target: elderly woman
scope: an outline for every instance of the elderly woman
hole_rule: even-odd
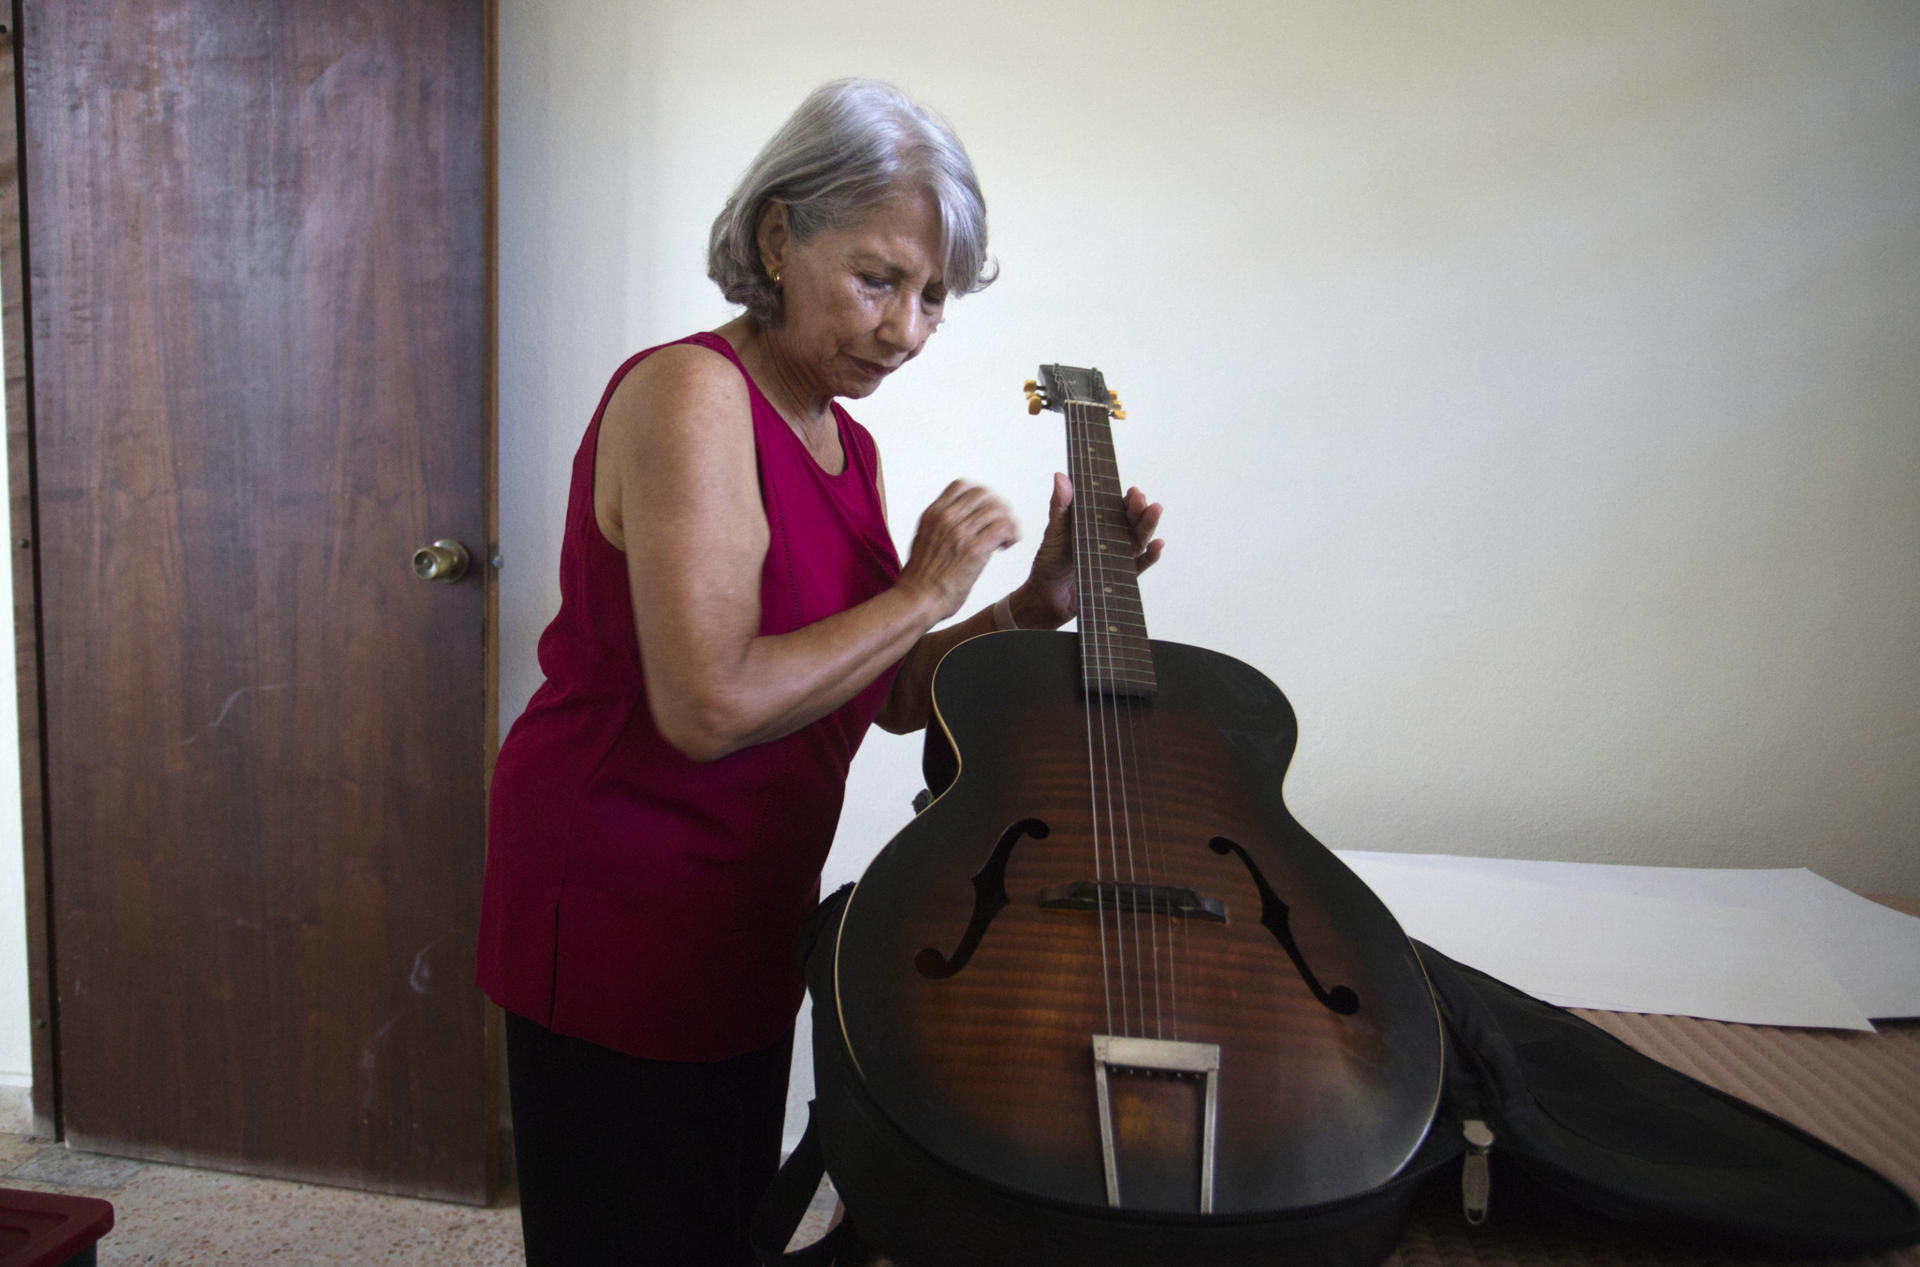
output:
[[[1009,509],[986,489],[955,481],[922,513],[904,565],[888,533],[878,450],[836,398],[864,398],[923,349],[952,297],[988,284],[984,203],[964,148],[943,125],[884,84],[849,80],[817,90],[757,157],[712,228],[709,274],[745,314],[711,331],[637,354],[616,370],[577,453],[560,556],[562,607],[538,645],[545,681],[502,745],[494,777],[477,980],[505,1012],[515,1148],[529,1262],[748,1264],[747,1216],[778,1164],[793,1021],[803,993],[793,949],[836,827],[850,761],[871,722],[904,732],[926,724],[933,666],[959,640],[1000,627],[1056,628],[1074,614],[1066,477],[1056,475],[1047,528],[1026,582],[998,603],[950,626],[989,557],[1018,538]],[[1158,510],[1135,489],[1128,497],[1142,568],[1158,557]]]

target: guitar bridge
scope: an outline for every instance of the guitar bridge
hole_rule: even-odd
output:
[[[1110,1207],[1121,1207],[1117,1158],[1108,1071],[1158,1073],[1205,1078],[1199,1184],[1199,1211],[1204,1214],[1213,1211],[1215,1146],[1217,1122],[1219,1051],[1218,1044],[1102,1035],[1092,1037],[1106,1192]]]
[[[1227,923],[1227,912],[1224,903],[1217,899],[1204,897],[1190,888],[1109,881],[1079,881],[1040,889],[1036,896],[1037,905],[1046,910],[1134,913],[1143,913],[1216,923]]]

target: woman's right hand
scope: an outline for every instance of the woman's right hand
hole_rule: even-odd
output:
[[[633,368],[606,402],[595,459],[594,511],[602,536],[625,554],[647,701],[662,737],[694,761],[707,761],[790,733],[834,711],[905,657],[932,626],[959,607],[991,552],[1018,537],[1006,507],[985,490],[954,484],[928,509],[899,583],[844,611],[782,634],[762,634],[761,592],[770,536],[760,485],[749,386],[736,367],[715,351],[688,345],[661,349]]]
[[[991,555],[1018,542],[1019,530],[1011,510],[998,496],[978,485],[955,480],[922,512],[908,558],[902,568],[898,585],[923,591],[938,608],[936,622],[952,616],[960,609]]]

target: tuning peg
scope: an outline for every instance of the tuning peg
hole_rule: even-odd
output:
[[[1114,408],[1109,411],[1110,418],[1117,420],[1125,420],[1127,416],[1126,411],[1120,408]]]
[[[1030,395],[1036,393],[1039,388],[1039,384],[1037,380],[1033,379],[1029,379],[1024,381],[1022,388],[1023,392]]]
[[[1028,412],[1032,415],[1036,415],[1043,411],[1045,404],[1043,399],[1038,392],[1030,392],[1027,396]]]

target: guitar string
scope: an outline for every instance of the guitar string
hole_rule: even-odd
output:
[[[1127,693],[1116,698],[1116,721],[1128,802],[1128,845],[1130,874],[1138,867],[1145,874],[1129,876],[1141,885],[1134,903],[1136,976],[1140,983],[1143,1027],[1150,968],[1153,1036],[1168,1038],[1170,1017],[1178,1017],[1174,1002],[1174,933],[1170,889],[1163,888],[1159,862],[1161,835],[1157,799],[1152,793],[1157,765],[1157,730],[1152,721],[1150,697]],[[1104,461],[1111,470],[1109,521],[1117,536],[1105,564],[1116,585],[1133,594],[1131,610],[1120,610],[1118,620],[1108,619],[1110,628],[1130,622],[1137,638],[1127,651],[1148,657],[1146,665],[1129,664],[1115,667],[1134,679],[1151,674],[1151,654],[1138,595],[1133,532],[1127,518],[1112,436],[1110,412],[1103,410],[1095,414],[1105,446]],[[1102,602],[1117,607],[1120,599],[1108,599],[1111,590],[1104,577],[1101,586]],[[1168,934],[1164,963],[1159,936],[1163,924]],[[1139,963],[1143,940],[1151,965]],[[1141,915],[1138,894],[1146,895],[1148,909]],[[1147,930],[1144,939],[1138,933],[1142,919]],[[1164,918],[1159,903],[1168,902]]]
[[[1103,675],[1114,686],[1102,711],[1103,723],[1111,712],[1110,730],[1121,811],[1112,821],[1116,874],[1120,873],[1122,851],[1130,901],[1116,901],[1117,908],[1131,919],[1135,1014],[1141,1034],[1148,1032],[1150,1010],[1158,1030],[1159,962],[1157,927],[1151,888],[1142,885],[1137,852],[1143,842],[1137,839],[1139,783],[1137,767],[1130,762],[1133,721],[1138,705],[1130,690],[1134,668],[1122,645],[1118,619],[1131,619],[1129,614],[1117,614],[1108,598],[1111,584],[1131,562],[1131,550],[1123,548],[1125,519],[1124,500],[1118,500],[1118,466],[1114,458],[1109,415],[1103,406],[1091,405],[1082,414],[1090,472],[1100,482],[1088,488],[1089,514],[1096,519],[1095,564],[1097,579],[1094,596],[1095,618],[1103,646]],[[1122,529],[1121,540],[1108,541],[1108,528]],[[1149,1010],[1147,994],[1151,981],[1154,1006]],[[1148,910],[1141,911],[1141,898],[1145,897]],[[1145,959],[1151,950],[1151,972]]]
[[[1122,691],[1101,689],[1103,684],[1119,685],[1128,668],[1119,659],[1117,629],[1107,597],[1109,572],[1116,571],[1102,521],[1111,514],[1104,503],[1111,495],[1098,464],[1114,467],[1109,433],[1104,456],[1095,443],[1095,421],[1106,421],[1104,406],[1080,404],[1077,411],[1069,404],[1070,444],[1081,466],[1076,491],[1077,518],[1076,570],[1079,574],[1085,682],[1094,699],[1089,701],[1089,716],[1098,708],[1102,778],[1095,796],[1105,804],[1106,842],[1104,850],[1114,885],[1114,928],[1123,1032],[1133,1033],[1136,1018],[1141,1034],[1148,1029],[1147,985],[1152,978],[1156,1030],[1160,997],[1158,936],[1150,889],[1142,889],[1135,852],[1137,779],[1129,769],[1128,751],[1134,702]],[[1104,936],[1105,876],[1096,876],[1096,881]],[[1144,945],[1152,946],[1152,973],[1143,960]],[[1149,899],[1143,937],[1140,897]],[[1133,936],[1130,954],[1126,939],[1130,914]],[[1130,990],[1127,979],[1130,955],[1134,984]],[[1115,506],[1124,522],[1124,502]]]
[[[1113,653],[1100,586],[1101,575],[1100,474],[1089,428],[1089,406],[1078,407],[1077,445],[1081,459],[1081,483],[1076,494],[1086,532],[1080,536],[1079,557],[1085,561],[1087,606],[1082,619],[1090,656],[1088,689],[1098,720],[1102,762],[1100,790],[1105,822],[1103,849],[1107,875],[1111,877],[1117,993],[1120,1001],[1119,1034],[1135,1034],[1138,1010],[1129,978],[1134,961],[1128,938],[1128,911],[1122,887],[1127,878],[1119,851],[1125,824],[1124,771],[1118,768],[1120,754],[1111,712],[1118,706],[1115,696],[1103,687],[1112,679]]]
[[[1087,736],[1090,819],[1094,860],[1096,908],[1100,940],[1102,980],[1106,1012],[1106,1033],[1115,1034],[1113,975],[1109,953],[1106,920],[1106,880],[1101,836],[1100,787],[1096,772],[1105,766],[1095,762],[1093,658],[1096,654],[1088,639],[1087,601],[1089,590],[1085,543],[1087,531],[1085,503],[1081,490],[1087,486],[1085,464],[1081,458],[1081,443],[1070,402],[1062,405],[1067,420],[1069,472],[1074,484],[1074,500],[1070,510],[1070,523],[1073,529],[1074,563],[1080,608],[1082,672]],[[1104,752],[1104,725],[1099,748]]]
[[[1191,916],[1178,916],[1172,906],[1174,879],[1170,868],[1163,875],[1162,862],[1167,841],[1161,809],[1164,800],[1159,791],[1161,775],[1165,767],[1161,756],[1160,731],[1150,699],[1133,710],[1129,738],[1140,800],[1148,884],[1154,892],[1166,895],[1167,907],[1164,919],[1156,919],[1153,926],[1156,931],[1155,950],[1158,955],[1157,931],[1164,925],[1166,933],[1165,1019],[1159,1019],[1161,984],[1156,957],[1156,997],[1157,1037],[1179,1039],[1181,1035],[1178,978],[1177,940]],[[1143,612],[1141,616],[1141,644],[1151,660],[1151,643],[1147,640]]]
[[[1137,846],[1142,861],[1144,886],[1148,897],[1147,924],[1152,961],[1153,1031],[1156,1038],[1178,1037],[1175,990],[1174,919],[1171,887],[1164,884],[1160,864],[1161,828],[1157,792],[1157,730],[1153,722],[1150,698],[1128,698],[1123,711],[1123,760],[1131,772],[1132,821],[1137,824]],[[1134,574],[1133,543],[1129,525],[1125,557],[1119,567],[1122,578]],[[1145,636],[1144,616],[1139,617],[1140,649],[1150,655]],[[1163,966],[1159,934],[1164,926],[1167,933],[1167,948]]]
[[[1118,713],[1123,722],[1123,765],[1129,773],[1131,835],[1140,857],[1148,903],[1145,915],[1151,957],[1154,1035],[1160,1038],[1180,1038],[1178,938],[1188,919],[1174,911],[1172,876],[1163,874],[1162,863],[1166,838],[1157,787],[1163,763],[1153,695],[1128,695]],[[1127,518],[1113,443],[1110,416],[1100,416],[1107,460],[1113,471],[1111,522],[1118,535],[1111,571],[1131,598],[1131,609],[1121,613],[1123,621],[1132,621],[1137,641],[1129,649],[1146,662],[1128,666],[1128,672],[1150,679],[1153,674],[1152,652],[1139,595],[1134,533]],[[1163,958],[1160,935],[1163,927],[1167,935]]]
[[[1113,745],[1107,714],[1111,696],[1102,688],[1109,657],[1097,584],[1098,522],[1096,512],[1096,480],[1084,406],[1076,404],[1068,406],[1074,425],[1071,439],[1080,464],[1074,498],[1077,510],[1076,556],[1081,574],[1081,622],[1084,682],[1090,717],[1097,719],[1100,766],[1094,793],[1104,813],[1104,834],[1097,831],[1096,846],[1100,851],[1103,871],[1096,883],[1104,926],[1108,889],[1105,876],[1112,875],[1113,934],[1120,1013],[1117,1034],[1131,1034],[1127,941],[1117,845],[1116,815],[1114,810]]]
[[[1173,907],[1171,879],[1162,875],[1161,858],[1164,836],[1157,785],[1160,766],[1159,727],[1154,723],[1152,696],[1127,693],[1116,710],[1121,732],[1122,764],[1128,775],[1130,866],[1134,848],[1138,850],[1146,902],[1147,947],[1150,952],[1154,1037],[1179,1037],[1178,982],[1176,927],[1182,922]],[[1129,664],[1120,670],[1135,678],[1152,676],[1153,664],[1139,593],[1134,534],[1127,518],[1109,410],[1097,414],[1106,449],[1105,461],[1112,471],[1110,522],[1117,535],[1110,569],[1117,585],[1132,596],[1130,605],[1112,625],[1130,621],[1136,640],[1127,650],[1146,659],[1144,664]],[[1167,933],[1164,964],[1159,936],[1163,924]],[[1147,976],[1142,968],[1140,975],[1144,992]],[[1102,598],[1111,591],[1103,580]],[[1141,944],[1136,934],[1136,957]]]
[[[1101,694],[1102,734],[1110,737],[1109,791],[1113,767],[1119,770],[1121,814],[1108,813],[1108,831],[1115,834],[1115,929],[1123,975],[1126,963],[1124,912],[1119,893],[1118,840],[1125,839],[1134,930],[1133,961],[1139,997],[1135,1007],[1145,1030],[1148,1014],[1146,991],[1151,980],[1154,1036],[1180,1038],[1180,945],[1196,912],[1175,914],[1171,886],[1162,888],[1161,857],[1165,834],[1159,798],[1154,792],[1162,765],[1160,735],[1146,697],[1117,691]],[[1136,672],[1136,665],[1121,664],[1107,574],[1131,582],[1135,608],[1120,617],[1137,625],[1139,645],[1131,649],[1148,657],[1144,671],[1152,674],[1151,651],[1139,602],[1131,525],[1127,523],[1112,440],[1110,410],[1103,404],[1081,406],[1077,433],[1070,435],[1070,448],[1086,462],[1075,487],[1086,521],[1109,520],[1117,535],[1109,550],[1103,541],[1093,551],[1078,550],[1080,557],[1100,556],[1098,585],[1082,583],[1083,647],[1090,632],[1095,644],[1087,651],[1110,681]],[[1103,463],[1112,486],[1097,490],[1093,464]],[[1159,935],[1164,900],[1167,941],[1163,966]],[[1145,937],[1140,934],[1142,896],[1147,901]],[[1097,426],[1105,452],[1097,450],[1092,435]],[[1107,700],[1111,699],[1112,725],[1107,724]],[[1142,961],[1143,948],[1152,956],[1150,965]]]
[[[1106,761],[1106,786],[1109,868],[1115,883],[1116,944],[1119,950],[1123,1032],[1130,1035],[1144,1033],[1144,1005],[1139,996],[1143,987],[1139,962],[1140,918],[1137,903],[1124,900],[1122,894],[1136,892],[1122,887],[1135,881],[1127,849],[1130,834],[1127,773],[1119,740],[1119,714],[1124,701],[1117,691],[1102,689],[1100,714]],[[1104,578],[1106,567],[1101,494],[1105,491],[1099,453],[1093,442],[1089,426],[1095,407],[1087,405],[1082,409],[1083,435],[1086,441],[1088,486],[1087,515],[1094,547],[1090,557],[1091,577],[1097,582]],[[1093,616],[1103,686],[1113,684],[1116,665],[1116,646],[1109,623],[1107,607],[1096,583]]]

